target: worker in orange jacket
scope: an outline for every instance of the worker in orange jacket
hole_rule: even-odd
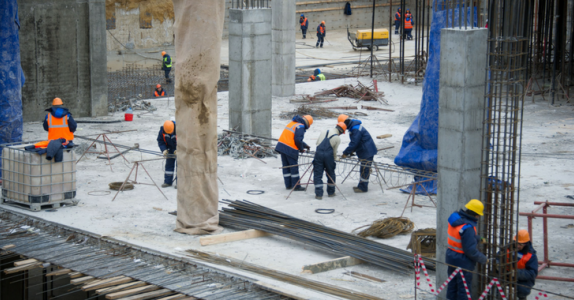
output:
[[[67,108],[63,107],[63,101],[59,98],[54,98],[52,102],[52,106],[44,111],[48,112],[43,123],[43,127],[45,131],[48,131],[48,140],[53,140],[62,138],[68,141],[72,141],[74,138],[74,133],[77,128],[77,124],[72,115]]]
[[[401,18],[401,8],[398,8],[396,13],[395,14],[394,18],[395,26],[395,34],[396,34],[400,33],[398,31],[400,26]]]
[[[316,48],[319,47],[323,47],[324,40],[326,36],[326,28],[325,21],[321,21],[320,25],[317,28],[317,37],[318,39],[316,44]]]
[[[412,20],[410,17],[406,17],[405,19],[404,30],[403,38],[406,38],[407,40],[411,40],[413,39],[412,32],[413,27]]]
[[[165,96],[165,91],[162,87],[161,84],[157,84],[156,87],[155,91],[154,92],[154,96],[157,97],[161,97]]]
[[[302,116],[296,115],[283,131],[276,146],[275,150],[281,154],[283,175],[285,185],[288,190],[294,188],[295,191],[304,191],[299,182],[298,158],[299,152],[303,153],[306,149],[310,149],[310,146],[303,142],[304,135],[306,131],[313,123],[313,117],[309,115]]]

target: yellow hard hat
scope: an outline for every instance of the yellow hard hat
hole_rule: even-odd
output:
[[[474,199],[473,199],[469,201],[465,206],[467,209],[472,211],[479,215],[479,216],[483,216],[484,205],[483,204],[480,200]]]
[[[310,115],[306,115],[302,117],[306,120],[307,120],[308,124],[308,128],[309,127],[313,124],[313,117]]]
[[[529,242],[530,240],[529,232],[527,230],[523,229],[521,230],[519,230],[517,234],[514,238],[514,240],[517,240],[517,242],[523,244]]]
[[[54,106],[59,105],[63,105],[63,101],[59,98],[54,98],[52,104]]]
[[[169,134],[173,133],[174,129],[174,123],[172,121],[168,120],[166,121],[165,121],[163,125],[163,129],[165,133]]]
[[[341,114],[338,116],[338,122],[343,122],[350,117],[346,116],[348,115]]]

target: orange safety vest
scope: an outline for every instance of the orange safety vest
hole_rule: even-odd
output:
[[[319,26],[320,32],[322,34],[326,33],[325,32],[325,27],[323,26]]]
[[[532,257],[532,253],[523,254],[519,252],[517,254],[518,259],[517,266],[518,269],[525,269],[526,267],[526,265],[531,258]],[[507,250],[507,257],[509,261],[510,259],[510,252],[511,251]]]
[[[396,12],[395,15],[395,21],[398,21],[401,17],[399,12]]]
[[[301,125],[301,126],[305,126],[303,124],[293,121],[286,126],[281,135],[278,141],[296,150],[299,150],[296,145],[294,140],[296,128]]]
[[[157,89],[155,89],[155,97],[164,96],[165,96],[165,90],[162,89],[162,90],[161,94],[159,94]]]
[[[407,29],[411,29],[413,28],[411,20],[405,20],[405,24],[404,28]]]
[[[64,117],[60,118],[53,117],[51,113],[48,113],[47,121],[48,125],[48,139],[53,140],[63,138],[69,141],[74,140],[74,134],[70,130],[68,126],[68,117],[66,114]]]
[[[167,143],[165,137],[165,132],[163,132],[162,134],[163,136],[164,142],[167,146]],[[176,136],[176,142],[177,140],[177,134]]]
[[[451,226],[449,222],[448,227],[448,248],[456,252],[460,253],[464,253],[461,238],[461,231],[463,227],[468,224],[463,224],[455,227]],[[477,232],[473,225],[473,227],[476,233]]]
[[[47,141],[42,141],[34,144],[35,148],[47,148],[48,145],[50,141],[49,140]]]
[[[302,20],[300,24],[301,26],[305,26],[306,22],[307,22],[307,18],[304,18],[304,20]]]

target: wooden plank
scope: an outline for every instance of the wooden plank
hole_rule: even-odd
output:
[[[76,278],[78,278],[84,276],[81,272],[72,272],[67,275],[69,275],[71,279]]]
[[[15,247],[15,246],[14,244],[11,244],[3,246],[0,248],[3,250],[7,250]]]
[[[123,276],[125,277],[114,280],[105,282],[105,281],[93,284],[89,286],[84,286],[81,290],[88,291],[89,291],[103,288],[117,285],[127,283],[133,281],[133,279],[128,277]]]
[[[258,230],[251,229],[249,230],[217,235],[201,237],[200,240],[200,244],[203,246],[216,244],[236,241],[254,238],[262,237],[272,235],[266,232]]]
[[[392,137],[392,134],[382,134],[384,135],[380,135],[375,138],[379,139],[383,139],[387,138]]]
[[[10,274],[32,269],[37,268],[42,266],[42,263],[40,262],[37,262],[33,263],[16,267],[5,269],[4,272],[6,274]]]
[[[121,275],[123,276],[118,276],[110,278],[105,279],[101,279],[91,283],[88,285],[86,285],[82,288],[91,288],[96,286],[100,284],[101,283],[106,283],[119,279],[125,278],[125,276]]]
[[[180,294],[176,294],[178,295],[174,295],[163,298],[157,299],[160,300],[180,300],[186,298],[188,298],[189,299],[190,297]],[[197,299],[195,298],[190,298],[193,299]]]
[[[84,276],[86,277],[82,277],[71,280],[70,283],[75,285],[84,284],[88,282],[94,281],[96,279],[92,276]]]
[[[136,282],[132,282],[111,287],[96,290],[97,295],[98,294],[107,294],[122,291],[129,289],[137,288],[138,287],[145,286],[147,283],[140,281],[134,281]]]
[[[69,269],[60,269],[62,270],[57,270],[49,273],[45,275],[46,277],[55,276],[63,275],[73,272]]]
[[[14,266],[16,267],[37,262],[37,260],[35,259],[27,259],[25,260],[14,262]]]
[[[106,295],[106,299],[112,300],[130,296],[136,294],[158,290],[160,288],[154,285],[148,285],[146,286],[140,287],[128,290],[115,293],[113,293]]]
[[[343,268],[355,265],[362,264],[364,261],[348,256],[343,257],[315,264],[309,265],[304,266],[302,273],[310,274],[314,274],[331,270],[341,268]]]
[[[124,298],[121,298],[121,300],[145,300],[155,298],[173,293],[174,292],[168,289],[161,289],[163,290],[159,290],[142,294],[140,294]]]

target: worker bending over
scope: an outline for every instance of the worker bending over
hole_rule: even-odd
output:
[[[172,66],[172,61],[170,55],[169,55],[164,51],[162,51],[162,69],[164,70],[165,74],[165,78],[167,83],[171,83],[171,79],[169,78],[169,74],[171,70]]]
[[[313,123],[313,118],[309,114],[302,117],[295,115],[289,124],[287,124],[280,137],[276,146],[275,150],[281,154],[282,164],[283,168],[282,168],[285,186],[287,190],[294,189],[296,191],[301,191],[305,190],[299,183],[298,156],[300,151],[302,153],[307,149],[311,148],[303,141],[305,132]]]
[[[77,124],[70,113],[67,108],[63,107],[63,101],[59,98],[54,98],[52,102],[52,106],[44,111],[48,112],[43,123],[43,127],[45,131],[48,131],[48,140],[53,140],[62,138],[68,141],[72,141],[74,138],[74,133],[77,127]]]
[[[472,283],[473,274],[467,271],[474,271],[475,263],[486,264],[488,260],[478,249],[477,245],[479,240],[477,233],[477,227],[478,217],[483,215],[484,206],[482,202],[476,199],[471,199],[465,206],[466,209],[462,209],[457,212],[452,213],[448,219],[448,247],[445,260],[448,265],[448,277],[459,267],[463,269],[462,273],[466,281],[466,284],[470,292]],[[467,300],[468,296],[461,276],[458,274],[448,283],[447,294],[447,299],[452,300]]]
[[[320,46],[321,48],[323,47],[324,39],[326,36],[326,32],[325,21],[321,21],[320,25],[317,28],[317,35],[318,39],[316,44],[316,48]]]
[[[176,160],[175,155],[177,155],[177,139],[175,123],[174,121],[167,120],[160,129],[157,140],[160,149],[164,157],[167,157],[165,167],[164,184],[163,182],[162,187],[167,187],[171,186],[173,182],[174,172]]]
[[[341,142],[339,135],[343,134],[346,130],[346,125],[341,122],[334,129],[328,130],[324,130],[319,136],[317,143],[317,147],[313,162],[314,170],[314,180],[316,199],[321,200],[324,192],[322,179],[324,170],[327,175],[327,193],[329,197],[335,197],[335,187],[336,177],[335,175],[336,161],[338,161],[337,152],[339,146]]]
[[[342,114],[338,117],[338,122],[344,122],[349,132],[350,142],[347,148],[344,150],[342,158],[350,157],[355,151],[360,161],[360,181],[357,187],[353,187],[354,193],[363,193],[368,191],[368,186],[372,163],[373,163],[374,156],[377,152],[376,146],[370,134],[363,126],[360,120],[351,119],[347,116]]]
[[[308,19],[303,15],[305,14],[301,14],[299,22],[300,23],[303,39],[306,39],[306,34],[308,27]]]
[[[157,97],[161,97],[165,96],[165,91],[162,87],[161,84],[157,84],[156,87],[155,91],[154,92],[154,96]]]
[[[325,75],[321,73],[320,69],[315,69],[314,71],[314,75],[311,75],[308,79],[307,81],[309,82],[314,81],[325,81],[326,79]]]
[[[519,300],[526,300],[528,295],[531,293],[531,288],[535,285],[535,280],[538,274],[538,261],[536,253],[531,242],[529,232],[523,229],[518,231],[518,232],[514,239],[517,243],[516,252],[511,261],[518,261],[517,268],[515,276],[517,281],[517,295]]]

